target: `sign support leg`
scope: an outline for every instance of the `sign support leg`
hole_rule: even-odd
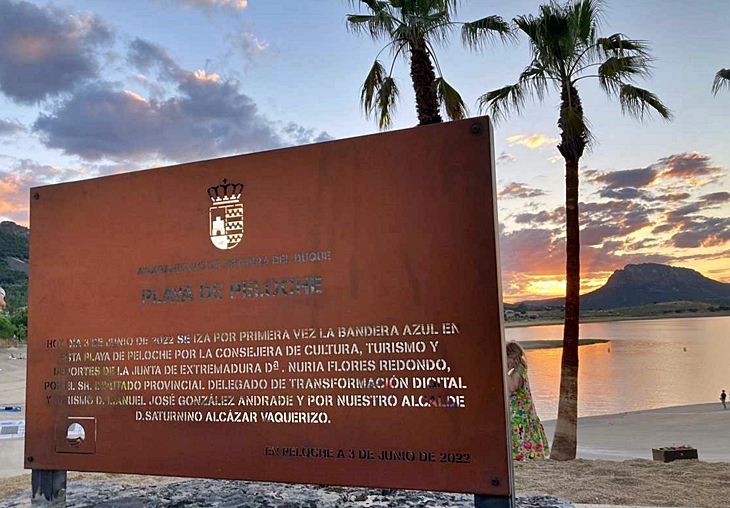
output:
[[[66,506],[66,495],[67,471],[63,470],[45,470],[33,469],[31,478],[32,488],[31,506],[45,506],[57,508],[62,508]]]
[[[475,494],[474,504],[475,508],[515,508],[516,506],[514,496],[503,496],[481,495]]]

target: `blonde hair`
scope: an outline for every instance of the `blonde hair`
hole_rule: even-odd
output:
[[[527,369],[527,365],[525,353],[524,349],[515,341],[511,341],[506,344],[507,363],[509,368],[521,366],[526,372]]]

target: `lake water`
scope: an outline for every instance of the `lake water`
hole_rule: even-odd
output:
[[[579,336],[583,339],[606,339],[611,342],[579,347],[579,417],[699,403],[718,402],[721,388],[730,393],[730,317],[711,317],[707,318],[683,318],[637,321],[621,321],[581,324]],[[559,388],[561,349],[527,350],[530,383],[539,416],[544,420],[556,418]],[[562,325],[506,328],[506,340],[549,340],[562,339]]]

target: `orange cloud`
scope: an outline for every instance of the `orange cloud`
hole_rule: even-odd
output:
[[[9,38],[4,45],[4,50],[7,55],[19,62],[28,63],[34,63],[46,61],[53,52],[53,46],[48,38],[38,36],[17,34]]]
[[[701,186],[716,181],[726,174],[725,167],[717,165],[711,165],[711,156],[697,152],[676,154],[662,159],[654,166],[662,170],[658,177],[663,180],[669,180],[674,179],[682,181],[682,185]]]
[[[523,145],[530,149],[537,149],[545,145],[558,143],[559,139],[557,138],[551,138],[542,134],[534,134],[530,136],[520,135],[509,136],[506,140],[512,145]]]
[[[215,73],[209,74],[204,70],[198,70],[193,73],[194,78],[199,81],[206,82],[218,83],[220,80],[220,76]]]

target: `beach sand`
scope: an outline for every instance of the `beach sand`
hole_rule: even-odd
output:
[[[584,418],[578,420],[578,460],[563,462],[549,460],[515,464],[515,484],[517,494],[545,494],[580,503],[684,507],[730,507],[730,410],[723,410],[718,402]],[[23,439],[0,439],[0,500],[30,487],[30,473],[23,468]],[[25,356],[25,349],[0,349],[0,406],[25,404],[25,360],[8,360],[9,353]],[[172,478],[69,472],[69,492],[75,480],[110,480],[127,485],[159,485],[183,480]],[[700,460],[683,460],[665,464],[651,459],[651,448],[684,444],[697,448]],[[26,414],[0,412],[0,420],[23,420]],[[553,435],[555,422],[547,420],[544,424],[549,437]]]
[[[671,446],[688,445],[697,449],[700,461],[730,463],[730,409],[724,411],[718,400],[717,403],[681,406],[592,417],[579,418],[577,458],[609,460],[625,460],[639,458],[652,460],[652,448]],[[545,431],[549,437],[554,434],[555,420],[544,422]]]

